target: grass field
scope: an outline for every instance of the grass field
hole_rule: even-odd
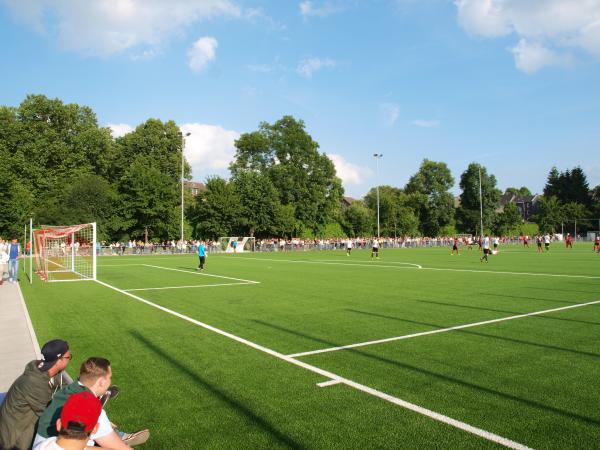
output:
[[[107,406],[109,417],[126,431],[150,427],[152,436],[145,449],[250,448],[483,448],[592,449],[600,445],[600,255],[591,253],[591,245],[578,245],[571,252],[554,243],[549,253],[536,254],[535,248],[508,247],[484,264],[475,249],[452,257],[448,248],[383,250],[379,261],[371,261],[369,250],[354,250],[350,258],[343,251],[223,255],[208,255],[206,273],[196,273],[196,256],[142,256],[98,258],[98,282],[21,284],[39,342],[58,337],[69,340],[75,356],[69,370],[75,375],[79,364],[89,356],[106,356],[113,364],[113,382],[120,386],[123,394]]]

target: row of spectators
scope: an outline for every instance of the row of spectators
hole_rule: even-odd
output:
[[[66,370],[73,357],[67,341],[56,339],[46,343],[41,350],[42,358],[28,363],[22,375],[17,378],[4,397],[0,409],[0,450],[66,450],[98,447],[116,450],[126,450],[135,445],[143,444],[149,437],[149,430],[145,429],[134,433],[126,433],[121,431],[109,420],[105,410],[108,400],[115,397],[120,393],[118,387],[112,384],[112,369],[109,359],[98,357],[90,357],[81,364],[78,380],[74,381],[68,376]]]

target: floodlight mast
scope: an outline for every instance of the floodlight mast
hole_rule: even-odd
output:
[[[378,170],[379,165],[379,161],[383,156],[383,154],[374,153],[373,156],[376,160],[376,186],[377,208],[377,234],[378,240],[380,237],[380,217],[379,196],[379,179],[378,181],[379,174],[378,176],[379,168]]]
[[[483,231],[483,213],[482,192],[482,186],[481,171],[481,167],[479,167],[479,189],[480,209],[480,230],[481,234],[480,235],[480,239],[483,239],[484,232]]]
[[[186,138],[192,134],[188,132],[182,136],[181,162],[181,235],[180,233],[181,239],[180,244],[181,251],[183,254],[184,246],[184,163],[185,159],[184,157],[184,153]]]

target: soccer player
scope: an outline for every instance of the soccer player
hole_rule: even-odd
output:
[[[544,241],[545,251],[547,252],[549,251],[550,243],[551,239],[549,234],[547,232],[544,236]]]
[[[377,238],[374,238],[372,244],[372,251],[371,258],[375,257],[377,260],[379,257],[379,252],[378,254],[379,248],[379,242]]]
[[[595,251],[600,254],[600,234],[596,234],[593,249],[593,251]]]
[[[490,239],[488,235],[486,235],[482,243],[483,252],[483,256],[480,258],[480,262],[486,261],[486,263],[490,261],[488,261],[488,256],[491,252],[490,247]]]
[[[199,265],[196,269],[201,271],[204,270],[205,260],[206,262],[206,257],[205,242],[201,241],[198,246]]]
[[[538,253],[542,253],[543,252],[542,247],[542,237],[543,236],[539,235],[536,237],[537,251]]]
[[[495,253],[496,255],[499,244],[499,239],[498,237],[494,237],[493,240],[493,245],[494,255]]]
[[[353,245],[352,239],[350,238],[348,238],[346,245],[347,256],[350,256]]]
[[[459,241],[457,237],[454,237],[453,241],[453,245],[451,253],[451,255],[453,255],[455,251],[459,256],[460,254],[458,247]]]
[[[573,248],[573,244],[572,243],[573,239],[569,232],[567,235],[565,241],[566,248]]]
[[[473,239],[470,235],[467,239],[467,246],[468,250],[472,250],[473,243]]]
[[[523,236],[523,243],[524,247],[525,247],[529,248],[528,239],[529,241],[529,237],[530,236],[527,235]]]

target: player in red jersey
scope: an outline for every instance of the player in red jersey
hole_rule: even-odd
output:
[[[596,235],[594,243],[593,251],[595,251],[600,254],[600,234],[596,234]]]
[[[565,242],[566,248],[573,248],[573,242],[572,244],[573,239],[569,232],[566,237]]]
[[[524,237],[523,235],[523,243],[524,247],[525,247],[529,248],[528,239],[529,241],[529,236],[525,235]]]

